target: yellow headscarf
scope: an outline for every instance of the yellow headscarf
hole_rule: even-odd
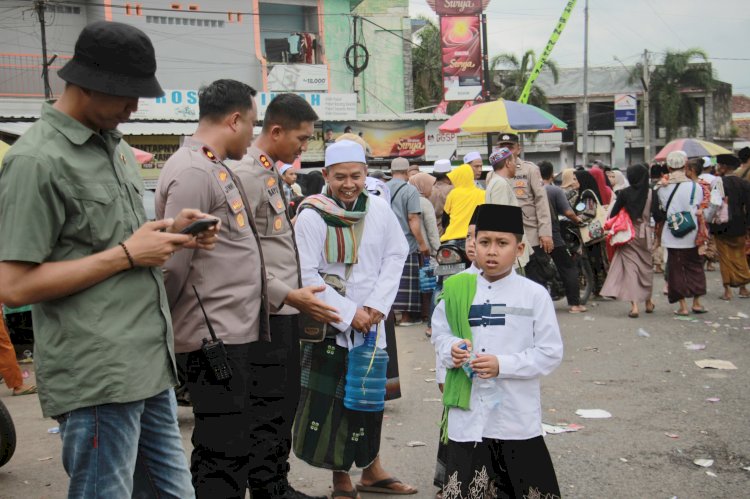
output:
[[[562,189],[567,190],[571,190],[576,181],[575,172],[574,168],[567,168],[562,170],[561,175],[562,184],[561,185]]]

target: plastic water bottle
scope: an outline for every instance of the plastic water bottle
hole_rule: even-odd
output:
[[[375,329],[365,334],[365,340],[363,344],[354,348],[349,352],[345,391],[344,406],[351,410],[367,412],[377,412],[383,410],[386,390],[386,373],[388,361],[388,355],[383,349],[376,347],[376,340],[377,334]]]
[[[461,366],[471,381],[475,374],[470,364],[470,362],[476,358],[476,355],[472,352],[469,359]],[[467,344],[463,343],[459,348],[462,350],[468,350]]]

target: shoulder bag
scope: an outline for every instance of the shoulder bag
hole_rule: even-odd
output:
[[[665,211],[667,214],[666,223],[671,233],[674,237],[681,238],[696,229],[697,225],[694,217],[691,211],[689,210],[677,212],[670,215],[668,210],[672,200],[679,187],[682,184],[677,184],[668,199]],[[691,208],[693,204],[696,187],[695,182],[693,182],[691,194],[689,203]]]
[[[583,195],[587,192],[589,193],[591,198],[596,203],[596,208],[592,218],[584,226],[580,228],[581,237],[584,245],[592,245],[598,243],[605,237],[604,224],[606,220],[606,212],[593,191],[589,190],[586,190],[581,193],[580,200],[584,199]]]
[[[316,343],[320,342],[327,338],[335,337],[339,332],[336,328],[329,324],[318,321],[309,315],[304,313],[299,315],[300,327],[299,338],[301,342]],[[345,296],[346,292],[346,283],[351,275],[353,264],[347,264],[344,278],[342,279],[339,275],[322,273],[320,274],[326,284],[335,290],[340,296]]]

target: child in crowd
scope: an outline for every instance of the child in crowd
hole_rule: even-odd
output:
[[[470,220],[465,245],[465,253],[471,265],[461,273],[478,273],[479,271],[474,262],[476,254],[475,238],[476,218],[479,208],[478,206]],[[447,445],[441,441],[438,445],[437,459],[435,473],[433,481],[434,485],[440,489],[435,496],[438,499],[442,498],[442,491],[445,481],[445,470],[447,449]],[[436,379],[439,389],[442,394],[446,375],[446,368],[437,358],[436,367]]]
[[[543,287],[515,273],[512,266],[524,249],[522,213],[519,207],[503,205],[483,205],[478,208],[475,244],[477,273],[465,271],[446,280],[441,298],[433,316],[433,342],[439,362],[447,369],[443,398],[445,409],[442,426],[442,440],[448,444],[443,499],[483,497],[486,492],[502,497],[559,497],[560,493],[553,465],[542,436],[540,377],[553,371],[562,361],[562,342],[553,304],[549,295]]]

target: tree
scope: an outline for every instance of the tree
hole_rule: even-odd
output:
[[[490,61],[490,72],[494,71],[497,77],[493,79],[493,94],[508,100],[518,100],[529,77],[537,62],[534,50],[528,50],[520,60],[513,54],[506,53],[493,56]],[[547,109],[547,99],[543,90],[539,86],[533,85],[529,96],[528,103],[541,108]],[[547,59],[541,68],[551,71],[554,83],[558,83],[558,66],[553,60]]]
[[[434,106],[440,103],[443,97],[443,86],[441,68],[441,52],[440,29],[433,21],[425,17],[419,17],[427,23],[417,34],[418,45],[412,47],[412,74],[414,93],[414,108],[419,109]]]
[[[712,89],[714,80],[712,70],[706,53],[702,49],[693,48],[680,52],[667,51],[661,64],[655,68],[650,77],[650,101],[655,111],[658,123],[665,127],[667,141],[671,140],[676,137],[682,127],[687,127],[692,135],[696,133],[699,120],[699,101],[689,95],[688,90],[700,90],[706,92]],[[637,64],[631,75],[631,82],[639,80],[643,70],[642,65]]]

